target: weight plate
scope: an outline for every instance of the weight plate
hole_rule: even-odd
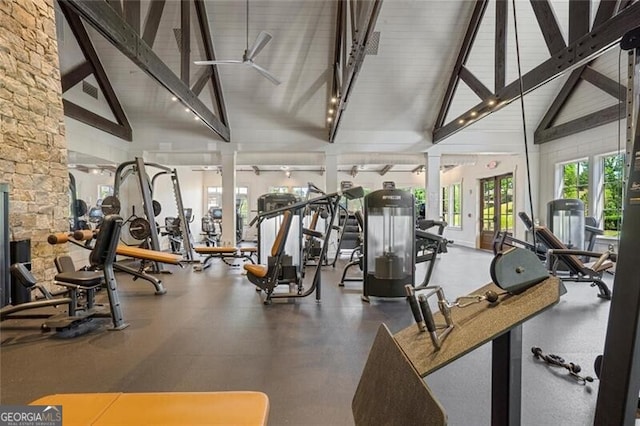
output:
[[[130,223],[129,228],[129,232],[131,236],[137,240],[144,240],[149,237],[151,232],[149,223],[146,219],[142,218],[134,218]]]
[[[495,284],[502,289],[512,293],[518,293],[548,278],[549,274],[544,265],[533,252],[522,248],[513,248],[505,252],[496,255],[490,266],[490,274]]]
[[[158,201],[154,200],[152,200],[153,210],[154,216],[157,217],[161,212],[161,205]]]
[[[102,212],[106,215],[115,214],[119,214],[120,212],[121,206],[120,202],[118,198],[114,196],[107,196],[103,201],[101,205]]]

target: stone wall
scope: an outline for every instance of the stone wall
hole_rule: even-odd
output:
[[[51,231],[63,231],[68,229],[69,200],[68,194],[67,152],[64,129],[62,99],[53,0],[32,0],[10,1],[0,0],[0,155],[0,180],[10,184],[10,225],[14,240],[31,238],[32,269],[36,278],[50,284],[55,272],[53,259],[57,254],[67,251],[66,247],[50,247],[45,240]]]

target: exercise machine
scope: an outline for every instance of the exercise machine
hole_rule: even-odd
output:
[[[415,273],[415,211],[413,195],[406,191],[395,189],[381,189],[367,195],[364,200],[364,263],[364,276],[362,300],[368,302],[370,296],[387,297],[405,297],[404,285],[409,284],[414,285]]]
[[[314,293],[317,302],[321,301],[321,267],[317,265],[309,288],[305,290],[301,283],[297,285],[295,289],[286,293],[275,293],[274,291],[280,283],[280,273],[283,266],[281,260],[286,253],[287,240],[290,236],[290,228],[293,221],[293,217],[306,208],[311,204],[324,207],[328,213],[326,230],[325,234],[319,231],[307,229],[302,230],[302,235],[311,235],[320,239],[322,248],[319,258],[325,258],[328,247],[327,242],[331,235],[338,212],[340,202],[343,196],[349,199],[361,198],[364,194],[362,187],[355,187],[344,191],[322,195],[313,199],[296,203],[258,214],[251,225],[259,221],[280,216],[280,227],[272,245],[270,253],[275,261],[265,264],[257,265],[245,264],[244,267],[247,272],[248,279],[258,287],[258,289],[266,293],[265,304],[270,304],[273,299],[285,298],[292,299],[306,297]]]
[[[16,263],[11,266],[11,273],[20,283],[30,291],[39,290],[45,298],[13,305],[8,305],[0,309],[0,320],[24,318],[43,318],[42,314],[21,314],[21,312],[46,307],[56,307],[60,305],[67,305],[67,312],[63,313],[45,314],[46,321],[42,326],[43,331],[55,330],[67,336],[76,336],[84,332],[79,326],[92,317],[106,317],[111,318],[114,330],[120,330],[129,326],[124,321],[117,291],[117,285],[113,268],[122,220],[118,215],[111,215],[106,217],[97,235],[95,244],[89,257],[91,267],[91,271],[78,271],[58,273],[54,278],[54,283],[65,287],[66,291],[62,293],[65,297],[55,297],[43,287],[39,285],[24,263]],[[110,308],[110,313],[98,311],[93,302],[93,291],[104,283],[107,291]],[[78,295],[81,290],[88,295],[86,305],[80,308],[78,304]]]
[[[275,260],[270,253],[278,232],[282,224],[282,216],[278,214],[268,214],[275,211],[281,212],[289,206],[300,204],[300,199],[295,194],[287,193],[269,193],[261,195],[258,199],[258,214],[249,225],[253,227],[257,222],[258,236],[258,264],[271,265]],[[298,285],[301,291],[303,260],[303,246],[302,242],[303,216],[305,208],[296,208],[292,213],[291,223],[286,242],[285,253],[280,261],[281,265],[279,280],[280,284]],[[303,207],[307,207],[309,202],[306,202]]]
[[[122,185],[125,179],[131,175],[137,176],[138,188],[142,197],[144,219],[148,222],[149,240],[149,248],[154,251],[161,251],[159,236],[160,232],[158,226],[152,226],[155,222],[155,217],[160,213],[161,205],[152,198],[156,181],[161,175],[170,177],[177,208],[180,230],[183,237],[182,241],[184,246],[183,261],[194,262],[191,236],[185,214],[177,171],[162,165],[146,162],[140,157],[136,157],[134,161],[125,162],[119,165],[115,172],[114,187],[114,195],[103,200],[102,208],[105,213],[118,213],[120,209],[119,197]],[[154,272],[162,272],[161,263],[153,262]],[[151,177],[146,169],[153,169],[157,172]]]

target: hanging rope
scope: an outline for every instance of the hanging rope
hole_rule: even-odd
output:
[[[249,0],[247,0],[246,3],[246,47],[245,52],[248,52],[248,48],[249,32]]]
[[[512,5],[514,24],[514,28],[516,51],[517,64],[519,85],[519,89],[524,140],[525,157],[526,161],[527,181],[528,195],[530,206],[530,211],[533,230],[532,234],[533,240],[534,250],[537,250],[536,232],[535,231],[536,224],[535,220],[531,186],[530,165],[528,146],[528,141],[526,125],[526,120],[524,102],[524,91],[521,67],[517,20],[516,8],[516,4],[515,0],[512,0]]]

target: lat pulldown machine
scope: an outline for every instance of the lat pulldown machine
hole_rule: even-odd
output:
[[[348,199],[355,199],[363,197],[364,192],[362,187],[355,187],[347,190],[325,195],[309,200],[300,202],[259,214],[254,219],[250,225],[251,226],[260,220],[284,215],[283,223],[286,229],[281,229],[272,248],[272,255],[276,255],[280,258],[285,245],[288,232],[288,228],[291,224],[291,217],[310,205],[323,206],[328,213],[326,232],[322,232],[304,228],[301,235],[310,235],[321,240],[322,249],[319,255],[319,259],[325,258],[329,244],[327,244],[334,226],[334,222],[338,213],[342,195]],[[275,288],[279,285],[278,273],[282,266],[277,262],[266,266],[245,264],[248,279],[267,294],[264,304],[270,304],[273,298],[300,298],[309,296],[315,292],[317,302],[321,301],[321,269],[319,264],[316,268],[311,285],[305,292],[301,284],[297,286],[297,292],[279,293],[274,293]]]

